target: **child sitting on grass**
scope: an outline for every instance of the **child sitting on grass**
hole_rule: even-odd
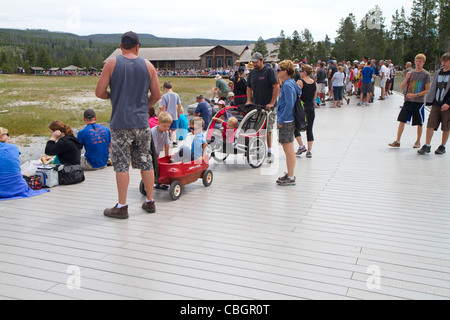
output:
[[[189,130],[193,133],[194,137],[191,147],[186,146],[182,146],[177,154],[175,154],[173,158],[173,162],[183,162],[185,163],[194,161],[198,162],[202,162],[206,153],[206,149],[208,145],[205,137],[202,131],[204,126],[204,122],[203,118],[199,117],[194,117],[190,122]]]

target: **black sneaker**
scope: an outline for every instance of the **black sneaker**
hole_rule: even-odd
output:
[[[267,163],[271,164],[273,161],[273,156],[271,152],[268,152],[267,157]]]
[[[430,153],[431,151],[431,146],[429,146],[423,145],[421,149],[418,152],[418,154],[425,155],[426,153]]]
[[[446,149],[445,146],[441,145],[439,147],[435,152],[435,154],[444,154],[446,153]]]

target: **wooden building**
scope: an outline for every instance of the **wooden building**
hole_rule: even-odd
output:
[[[149,60],[157,69],[164,70],[191,69],[229,68],[233,66],[237,60],[244,62],[250,61],[251,51],[254,45],[228,46],[216,45],[218,46],[190,47],[170,47],[148,48],[140,48],[139,52],[139,56]],[[121,54],[121,50],[117,48],[106,60],[106,61]],[[276,61],[275,57],[267,57],[266,62]],[[268,44],[268,48],[271,47],[274,45]]]

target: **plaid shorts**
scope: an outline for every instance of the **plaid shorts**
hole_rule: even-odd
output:
[[[115,172],[129,172],[130,161],[133,168],[145,171],[149,171],[154,169],[153,167],[151,151],[151,133],[150,128],[136,128],[132,129],[111,129],[111,135],[112,139],[111,146],[111,159]]]

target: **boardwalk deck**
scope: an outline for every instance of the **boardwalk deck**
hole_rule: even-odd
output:
[[[355,101],[341,109],[320,108],[316,113],[314,154],[312,159],[298,158],[296,168],[297,186],[280,188],[274,182],[285,171],[284,156],[278,149],[275,163],[254,169],[230,158],[226,164],[214,163],[210,164],[215,176],[211,187],[205,188],[200,181],[185,187],[181,200],[170,201],[166,191],[156,190],[157,214],[148,215],[139,207],[144,198],[139,193],[139,173],[132,169],[129,193],[130,218],[124,222],[103,217],[103,209],[116,203],[115,177],[111,168],[96,172],[86,172],[87,180],[79,185],[53,188],[50,193],[29,199],[0,202],[0,299],[450,299],[450,199],[443,194],[450,186],[449,155],[433,155],[419,156],[412,147],[415,140],[415,129],[406,127],[401,149],[391,149],[386,145],[395,139],[397,124],[396,119],[403,97],[394,94],[388,101],[376,102],[368,107],[357,107]],[[69,285],[71,279],[71,265],[80,269],[80,289],[72,291]],[[441,134],[436,133],[433,149],[439,145]]]

